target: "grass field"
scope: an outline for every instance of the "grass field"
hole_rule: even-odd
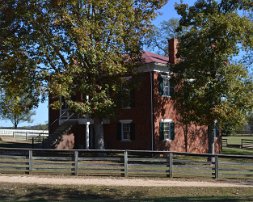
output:
[[[201,188],[191,187],[141,187],[116,187],[94,186],[57,186],[49,185],[43,186],[39,185],[11,184],[5,183],[0,185],[0,201],[36,201],[40,202],[55,201],[133,201],[157,201],[161,202],[166,201],[227,201],[234,201],[238,202],[243,201],[253,201],[253,188],[211,188],[205,187]]]
[[[241,139],[244,139],[253,140],[253,135],[251,136],[247,136],[239,135],[237,136],[225,136],[221,138],[226,139],[227,139],[227,141],[228,145],[232,145],[237,147],[223,147],[222,149],[222,153],[225,154],[243,155],[253,155],[253,149],[242,149],[238,147],[241,145]]]
[[[230,144],[235,145],[241,145],[241,139],[246,139],[253,140],[253,135],[249,136],[245,136],[241,135],[239,137],[239,135],[237,136],[225,136],[221,138],[226,139],[227,139],[228,143],[228,144],[232,145]]]
[[[0,183],[0,201],[36,201],[40,202],[59,201],[113,201],[145,201],[149,202],[154,201],[162,202],[165,201],[211,201],[233,201],[231,202],[253,201],[253,188],[240,188],[236,187],[232,188],[196,187],[123,187],[89,186],[81,186],[43,185],[15,184],[13,183]],[[225,147],[222,153],[229,154],[246,154],[253,155],[253,150],[248,150],[236,148],[229,148]],[[0,142],[0,147],[26,147],[23,143]],[[232,144],[240,144],[240,138],[230,136],[228,141],[232,141]]]
[[[222,150],[222,154],[226,154],[239,155],[253,155],[253,149],[245,149],[230,147],[223,147]]]

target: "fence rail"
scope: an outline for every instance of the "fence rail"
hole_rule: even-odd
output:
[[[245,139],[241,139],[241,148],[253,149],[253,140]]]
[[[228,140],[226,139],[222,139],[222,147],[227,147],[228,145]]]
[[[197,177],[221,179],[237,179],[249,181],[253,183],[253,156],[237,155],[220,155],[184,153],[157,151],[114,150],[54,150],[32,149],[20,149],[0,148],[0,173],[46,174],[76,175],[103,176],[114,176],[137,177],[143,176],[160,177],[187,177]]]
[[[12,137],[19,140],[33,141],[34,138],[36,142],[36,139],[42,139],[44,136],[44,138],[48,136],[48,131],[46,130],[34,130],[16,129],[0,129],[0,136]]]
[[[44,133],[48,134],[48,130],[34,130],[18,129],[0,129],[0,135],[3,136],[8,135],[6,136],[11,135],[13,135],[13,133],[20,133],[22,135],[26,133],[33,134]]]

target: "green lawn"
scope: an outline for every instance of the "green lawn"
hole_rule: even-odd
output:
[[[251,136],[247,136],[239,135],[237,136],[225,136],[221,138],[226,139],[227,139],[228,147],[224,146],[223,145],[222,152],[223,154],[227,154],[242,155],[253,155],[253,149],[242,149],[238,147],[241,145],[241,139],[244,139],[253,140],[253,135]],[[231,147],[231,146],[235,146],[236,147]]]
[[[201,188],[193,187],[117,187],[95,186],[72,186],[34,185],[1,183],[0,188],[0,201],[37,201],[41,202],[54,201],[122,201],[153,201],[157,201],[161,202],[166,201],[228,201],[234,201],[238,202],[243,201],[253,201],[253,188],[225,188],[205,187]]]
[[[253,155],[253,149],[243,149],[231,147],[223,147],[222,150],[222,154],[226,154],[237,155]]]
[[[221,138],[226,139],[227,139],[228,143],[228,145],[241,145],[241,139],[246,139],[253,140],[253,135],[249,136],[245,136],[242,135],[238,136],[225,136]]]

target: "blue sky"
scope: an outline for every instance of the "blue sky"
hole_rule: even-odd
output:
[[[155,25],[159,25],[162,21],[172,18],[178,17],[178,16],[174,8],[175,3],[180,3],[180,0],[169,0],[169,2],[161,9],[158,11],[162,14],[158,16],[157,17],[153,22]],[[32,117],[33,121],[32,123],[26,123],[28,122],[21,123],[20,122],[19,127],[22,126],[32,125],[41,124],[47,123],[48,119],[48,101],[44,101],[46,102],[40,104],[38,108],[35,111],[36,113],[37,114]],[[10,121],[6,120],[0,120],[0,127],[12,127],[12,125]],[[190,4],[196,1],[194,0],[190,0],[186,1],[183,1]]]

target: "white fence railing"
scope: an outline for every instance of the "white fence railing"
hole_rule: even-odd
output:
[[[48,136],[48,130],[33,130],[17,129],[0,129],[0,136],[13,136],[11,137],[20,136],[32,137],[37,136]]]

